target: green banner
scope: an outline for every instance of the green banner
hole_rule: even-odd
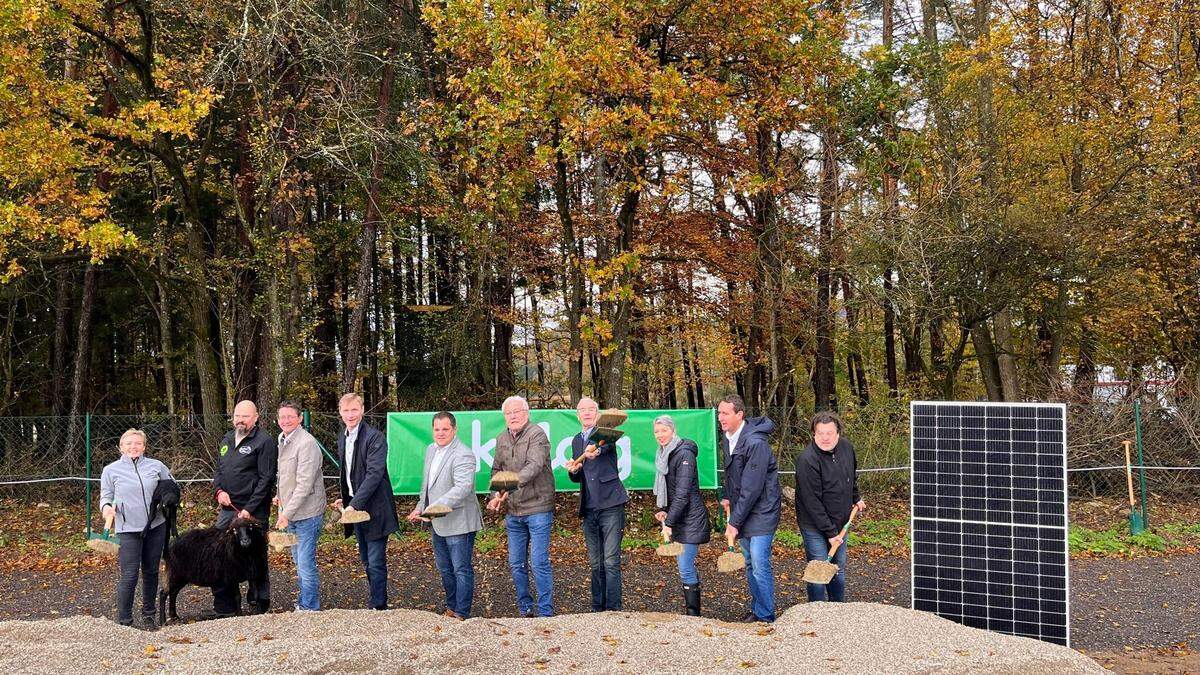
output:
[[[628,410],[628,420],[619,428],[626,434],[617,442],[619,476],[628,490],[651,490],[654,482],[654,462],[657,445],[652,433],[653,419],[662,414],[669,414],[675,420],[679,436],[695,441],[699,449],[698,463],[700,487],[705,489],[717,488],[716,455],[717,442],[715,414],[712,409],[697,410]],[[388,413],[387,429],[389,473],[395,495],[412,495],[420,492],[425,450],[432,441],[432,412],[410,413]],[[478,492],[487,492],[496,437],[507,429],[501,411],[456,411],[458,438],[475,452],[477,463],[476,488]],[[531,410],[530,423],[540,425],[550,439],[552,465],[558,491],[575,491],[579,486],[570,480],[564,465],[572,456],[571,441],[581,428],[574,410]]]

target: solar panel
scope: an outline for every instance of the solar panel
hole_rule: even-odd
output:
[[[1011,404],[944,402],[912,402],[911,409],[912,607],[973,627],[1069,645],[1069,625],[1065,406],[1061,404]]]

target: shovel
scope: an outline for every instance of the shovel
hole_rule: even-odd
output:
[[[495,492],[508,492],[516,489],[519,485],[519,477],[517,473],[509,471],[499,471],[492,476],[490,484],[490,489]]]
[[[93,551],[106,555],[116,555],[119,550],[119,543],[112,535],[113,524],[115,517],[115,513],[106,517],[103,533],[99,534],[93,533],[86,542],[86,546]]]
[[[615,429],[625,423],[628,419],[628,415],[625,411],[617,409],[608,409],[603,412],[597,420],[596,427],[600,428]]]
[[[590,435],[590,439],[595,446],[614,445],[625,433],[617,428],[626,422],[628,418],[627,412],[617,409],[608,409],[601,413]],[[569,471],[577,471],[587,459],[582,454],[578,459],[570,460],[567,467]]]
[[[436,518],[446,516],[453,510],[448,506],[444,504],[433,504],[426,508],[421,514],[424,518]]]
[[[346,525],[361,523],[370,520],[370,515],[368,512],[355,509],[351,506],[347,506],[341,510],[341,515],[339,523]]]
[[[733,537],[730,533],[727,537],[727,550],[718,557],[717,566],[718,572],[727,573],[734,572],[745,568],[745,562],[744,557],[736,545]],[[726,521],[727,523],[730,513],[730,507],[725,505]]]
[[[670,536],[664,523],[662,530],[662,535],[664,543],[660,545],[656,548],[656,554],[665,557],[675,557],[683,554],[683,546],[679,543],[672,542]]]
[[[853,520],[858,510],[857,505],[851,511],[849,519],[840,532],[841,539],[830,550],[828,555],[824,561],[818,560],[809,561],[804,571],[803,582],[822,585],[828,584],[832,580],[839,570],[838,565],[831,562],[838,549],[844,541]]]
[[[298,543],[298,538],[296,534],[289,532],[278,530],[272,530],[268,535],[268,544],[277,551],[281,551],[291,547]]]
[[[1142,514],[1138,509],[1136,503],[1133,484],[1131,456],[1131,441],[1125,440],[1123,443],[1125,452],[1129,502],[1130,506],[1129,521],[1130,531],[1131,535],[1137,535],[1145,532],[1145,523]]]

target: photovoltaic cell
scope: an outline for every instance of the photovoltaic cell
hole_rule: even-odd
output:
[[[1069,632],[1065,406],[1058,404],[1002,404],[950,402],[912,402],[911,409],[912,607],[975,627],[1069,645]]]

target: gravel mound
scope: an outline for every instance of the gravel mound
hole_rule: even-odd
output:
[[[172,626],[153,633],[118,626],[106,619],[80,616],[50,621],[0,621],[0,673],[176,672],[181,673],[367,673],[467,672],[507,675],[529,671],[566,672],[690,673],[747,670],[752,672],[937,673],[1104,673],[1095,662],[1072,650],[1033,640],[975,630],[928,614],[886,605],[864,603],[795,605],[774,624],[732,624],[710,619],[658,613],[579,614],[532,620],[474,618],[462,623],[423,611],[332,610],[317,613],[288,612]]]

